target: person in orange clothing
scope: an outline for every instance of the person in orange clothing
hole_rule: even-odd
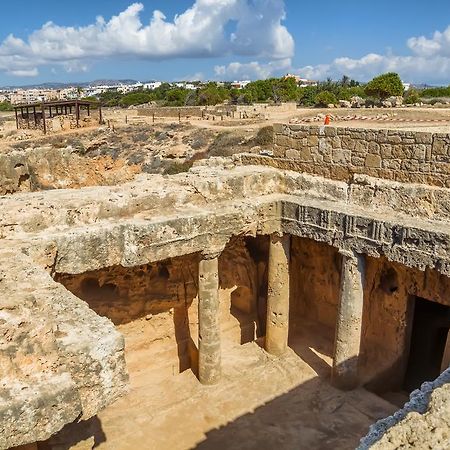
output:
[[[328,113],[325,117],[325,119],[324,124],[326,125],[330,125],[330,116]]]

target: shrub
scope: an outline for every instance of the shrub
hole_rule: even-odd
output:
[[[446,87],[441,87],[429,88],[425,89],[421,92],[421,96],[426,98],[445,97],[450,97],[450,86]]]
[[[164,168],[163,174],[168,175],[173,175],[189,171],[193,164],[193,161],[186,161],[182,163],[173,163],[170,165],[165,169]]]
[[[404,100],[405,104],[413,104],[418,103],[421,101],[420,96],[417,90],[416,90],[412,88],[405,93]]]
[[[0,111],[13,111],[13,108],[10,102],[4,101],[5,102],[0,102]]]
[[[335,95],[331,92],[327,91],[323,91],[316,95],[314,102],[316,107],[326,107],[330,104],[335,104],[337,103],[337,99]]]
[[[254,138],[252,143],[257,146],[265,146],[272,145],[274,136],[273,126],[267,126],[260,129],[259,130],[257,134]]]
[[[212,143],[209,148],[209,156],[231,156],[239,150],[235,147],[239,146],[241,141],[241,137],[234,135],[230,132],[222,132],[216,137]]]

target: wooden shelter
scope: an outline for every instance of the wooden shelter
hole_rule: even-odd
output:
[[[86,111],[88,117],[90,116],[93,109],[97,108],[99,116],[99,123],[102,124],[102,114],[101,105],[99,102],[83,100],[69,100],[65,101],[58,101],[42,102],[16,105],[14,106],[17,129],[21,128],[36,129],[41,128],[46,135],[47,131],[47,125],[46,120],[57,116],[75,114],[76,122],[76,126],[80,127],[80,119],[82,111]],[[26,126],[20,126],[21,123]]]

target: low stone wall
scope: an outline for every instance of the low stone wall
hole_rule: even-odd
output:
[[[351,180],[354,174],[365,174],[370,176],[403,182],[428,184],[450,188],[450,135],[446,134],[397,130],[370,130],[321,126],[307,126],[288,124],[275,124],[274,157],[292,160],[296,163],[296,170],[345,181]]]
[[[205,109],[205,107],[197,106],[185,107],[158,107],[138,109],[138,116],[152,116],[153,114],[157,117],[177,117],[181,114],[181,117],[191,116],[198,117],[202,117],[203,112]]]

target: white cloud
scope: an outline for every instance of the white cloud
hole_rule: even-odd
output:
[[[276,59],[290,58],[294,52],[294,40],[282,22],[285,16],[283,0],[196,0],[193,5],[170,21],[161,11],[154,10],[149,24],[142,24],[141,17],[144,8],[142,3],[133,3],[124,11],[107,21],[102,17],[98,17],[94,23],[83,27],[65,27],[49,22],[30,34],[25,41],[10,34],[0,45],[0,71],[6,71],[13,74],[25,71],[36,74],[38,66],[49,65],[62,65],[70,71],[87,69],[87,61],[91,62],[97,58],[114,57],[150,59],[159,59],[183,57],[214,57],[227,55],[248,56]]]
[[[425,36],[415,37],[410,38],[407,43],[409,48],[417,55],[423,57],[431,57],[435,56],[450,57],[450,26],[443,32],[436,31],[431,39],[426,38]]]
[[[19,70],[21,69],[9,71],[8,73],[9,73],[12,75],[22,77],[33,77],[37,76],[39,72],[38,72],[37,68],[32,68],[34,69],[25,69]]]
[[[346,75],[362,81],[366,81],[381,73],[391,71],[398,72],[404,80],[418,82],[450,82],[450,26],[443,32],[435,32],[431,39],[423,36],[408,38],[407,45],[411,51],[411,55],[397,55],[390,53],[383,55],[370,53],[358,59],[346,57],[337,58],[332,63],[304,67],[294,71],[305,77],[320,80],[329,77],[336,78]]]
[[[292,65],[290,57],[284,59],[276,60],[265,63],[260,63],[255,61],[247,63],[233,62],[226,66],[220,65],[214,67],[214,71],[217,77],[224,80],[249,79],[264,79],[284,73],[290,69]]]

